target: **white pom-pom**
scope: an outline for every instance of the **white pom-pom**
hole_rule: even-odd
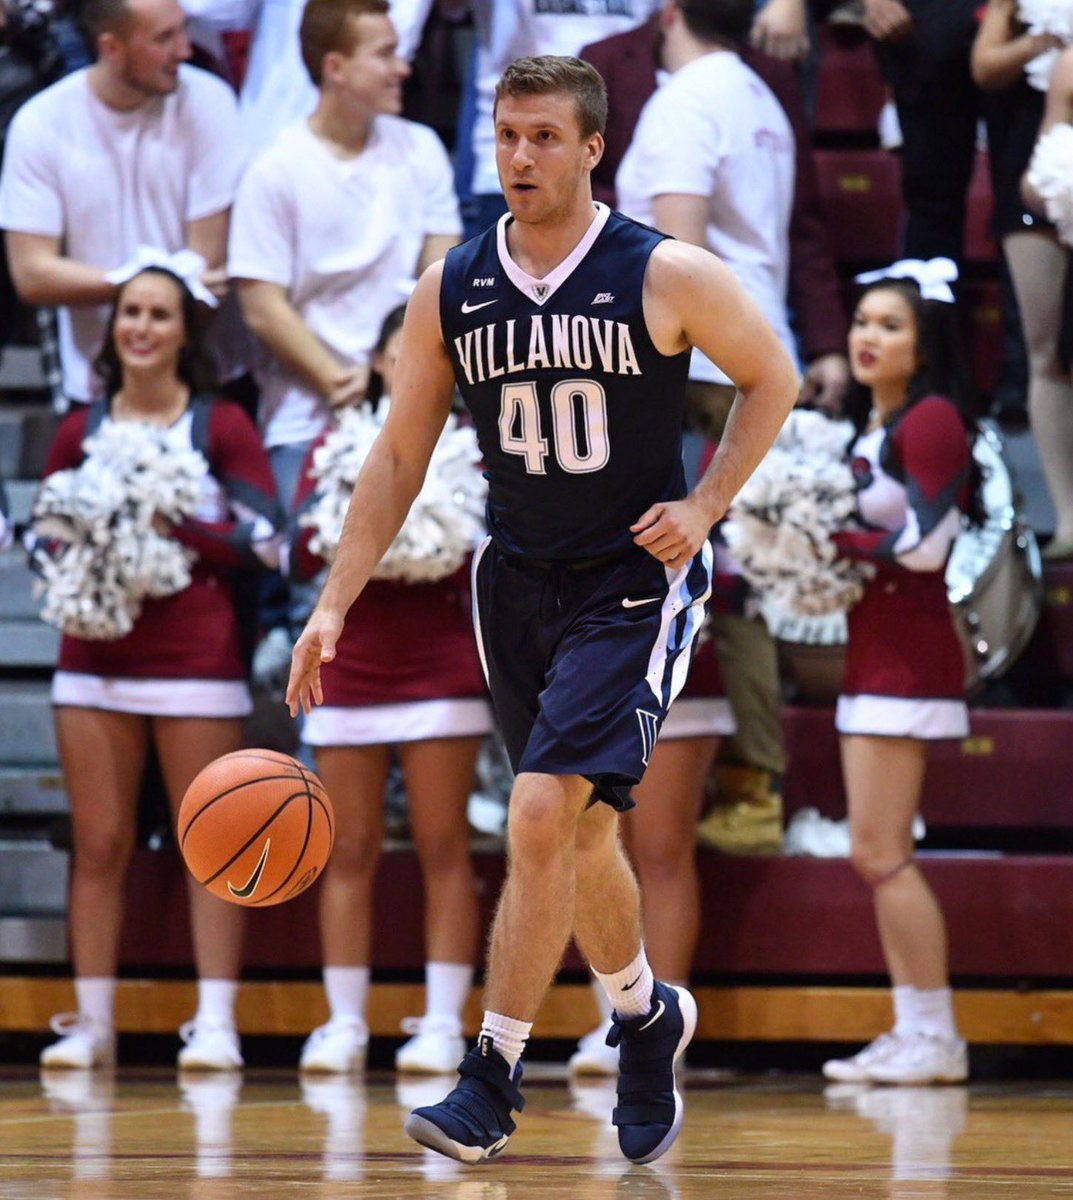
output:
[[[44,481],[33,508],[32,523],[36,536],[57,543],[52,554],[36,556],[44,596],[43,619],[74,636],[92,640],[113,640],[127,635],[141,611],[143,598],[173,595],[189,585],[194,552],[154,529],[155,516],[177,522],[195,511],[209,464],[197,450],[173,445],[164,429],[141,422],[106,422],[84,444],[85,459],[78,468],[57,472]]]
[[[1061,239],[1068,245],[1073,245],[1073,125],[1063,123],[1055,126],[1039,139],[1031,160],[1027,177],[1029,183],[1044,201],[1047,218],[1055,224]]]
[[[484,534],[484,508],[488,486],[479,468],[480,457],[475,432],[451,414],[432,455],[425,481],[399,533],[375,569],[373,577],[415,583],[435,581],[456,572]],[[362,466],[385,421],[389,405],[385,397],[374,413],[366,406],[343,410],[337,427],[314,453],[312,472],[317,481],[314,503],[299,521],[313,530],[309,549],[331,562],[337,549],[351,493]]]
[[[747,581],[761,595],[802,616],[815,616],[848,609],[858,600],[874,570],[871,565],[840,558],[830,535],[847,526],[857,509],[853,478],[844,456],[853,431],[848,422],[835,422],[819,413],[796,409],[790,414],[773,446],[733,503],[723,526],[723,534]]]
[[[1026,27],[1029,34],[1056,36],[1067,44],[1073,42],[1073,3],[1069,0],[1018,0],[1017,18]],[[1052,74],[1062,50],[1052,48],[1030,60],[1025,67],[1026,78],[1031,85],[1041,91],[1047,91]]]

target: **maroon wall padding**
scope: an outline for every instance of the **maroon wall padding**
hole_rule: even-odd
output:
[[[869,889],[858,880],[847,861],[797,858],[736,858],[704,853],[700,855],[705,914],[695,969],[700,973],[728,975],[859,975],[883,973]],[[1006,978],[1073,976],[1073,893],[1069,858],[942,854],[921,857],[921,866],[938,895],[949,923],[952,969],[955,975]],[[174,854],[138,851],[132,870],[127,922],[122,949],[123,967],[149,973],[164,967],[190,969],[192,960],[180,866]],[[423,963],[420,878],[414,853],[401,850],[384,856],[377,882],[374,966],[381,970],[420,970]],[[250,914],[245,966],[259,974],[319,966],[315,890],[289,903]],[[501,882],[504,859],[495,853],[476,856],[485,926]],[[578,970],[582,962],[572,949],[565,965]]]
[[[815,120],[817,133],[860,134],[876,136],[879,114],[886,97],[886,88],[878,67],[870,39],[859,29],[844,30],[821,24],[818,31],[820,47]]]
[[[966,261],[980,263],[998,263],[999,250],[992,234],[992,223],[994,212],[994,204],[986,150],[977,150],[973,171],[966,199],[965,255]]]
[[[971,736],[963,741],[940,742],[931,747],[922,808],[925,821],[938,827],[1073,828],[1071,785],[1073,778],[1073,710],[971,710]],[[832,817],[845,816],[845,801],[832,708],[786,708],[784,726],[790,763],[783,784],[788,814],[809,805]]]
[[[1044,604],[1034,636],[1025,652],[1025,659],[1033,671],[1048,680],[1073,681],[1073,562],[1046,563],[1044,571]]]
[[[823,206],[827,215],[833,250],[838,261],[845,264],[888,264],[898,257],[903,211],[900,183],[900,161],[895,154],[881,150],[830,149],[815,151],[815,161]]]
[[[960,285],[968,316],[966,343],[974,381],[981,394],[992,396],[1000,378],[1003,362],[1002,312],[999,284],[994,280],[967,279]]]

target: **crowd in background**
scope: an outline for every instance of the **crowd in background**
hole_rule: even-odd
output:
[[[982,119],[990,146],[996,229],[1022,320],[1007,322],[1010,359],[1027,359],[1027,407],[1057,515],[1051,557],[1073,555],[1073,404],[1064,347],[1068,252],[1020,187],[1044,116],[1045,93],[1025,82],[1025,66],[1061,42],[1020,26],[1014,0],[957,0],[853,1],[643,0],[563,5],[514,0],[342,0],[189,0],[87,0],[67,6],[11,5],[0,79],[0,118],[5,121],[0,210],[9,276],[3,317],[8,340],[33,331],[24,306],[34,306],[57,407],[76,409],[48,470],[76,464],[88,426],[146,411],[161,426],[188,419],[190,444],[205,449],[219,486],[213,531],[186,534],[225,567],[290,528],[313,488],[313,455],[346,407],[390,399],[393,318],[421,270],[507,212],[494,164],[493,86],[507,63],[522,55],[579,55],[600,68],[610,91],[606,154],[594,176],[595,199],[720,256],[736,274],[801,367],[803,403],[840,415],[851,384],[847,313],[811,155],[818,20],[858,23],[873,40],[900,125],[907,258],[963,260],[966,196]],[[426,588],[410,613],[397,590],[363,596],[366,637],[421,649],[421,662],[352,694],[340,674],[328,711],[305,732],[330,791],[349,814],[320,898],[330,1019],[302,1052],[306,1069],[349,1070],[365,1054],[371,884],[382,832],[378,813],[393,746],[399,747],[429,899],[428,1008],[400,1055],[401,1068],[448,1070],[461,1055],[460,1012],[472,980],[477,933],[463,812],[479,738],[491,728],[477,667],[460,647],[466,588],[462,576]],[[696,882],[688,867],[703,786],[717,752],[721,797],[704,822],[705,841],[728,850],[778,849],[782,836],[779,683],[774,645],[764,622],[729,576],[711,625],[723,672],[695,673],[696,724],[665,732],[652,767],[662,794],[681,794],[675,838],[637,829],[634,848],[653,922],[664,907],[681,933],[662,977],[685,976],[696,935]],[[67,639],[55,694],[65,771],[75,779],[88,745],[112,747],[125,814],[111,825],[75,794],[77,860],[71,907],[112,914],[73,933],[80,1016],[50,1051],[54,1064],[103,1062],[113,1053],[112,1012],[122,870],[129,855],[136,776],[150,732],[162,756],[173,803],[198,765],[187,751],[199,720],[245,716],[249,698],[233,689],[181,711],[136,686],[126,698],[88,696],[78,679],[130,674]],[[240,922],[193,900],[203,990],[184,1052],[187,1065],[232,1066],[242,1061],[232,1019]],[[895,949],[903,1029],[947,1041],[964,1060],[949,1007],[940,917],[913,872],[900,879],[906,902],[887,908],[887,930],[923,911],[933,935],[921,985]],[[261,578],[254,668],[264,679],[280,672],[311,605],[317,566],[300,542]],[[721,434],[735,390],[717,364],[693,352],[686,423],[702,449]],[[873,836],[857,865],[877,888],[900,872],[923,761],[912,759],[902,829]],[[237,683],[233,644],[218,662],[157,667],[156,675]],[[214,388],[193,370],[185,342],[210,307]],[[575,1056],[578,1069],[605,1070],[604,1026]],[[458,86],[457,122],[443,122],[436,87],[453,74]],[[101,346],[114,343],[119,362],[107,385],[97,369]],[[351,663],[377,659],[354,627]],[[198,418],[196,400],[227,398],[212,420]],[[473,46],[467,58],[443,54],[443,44]],[[1068,87],[1049,118],[1068,119]],[[406,117],[408,100],[438,127]],[[417,636],[435,610],[436,639]],[[272,527],[251,536],[252,510]],[[858,778],[883,769],[857,758]],[[97,712],[86,730],[72,713]]]

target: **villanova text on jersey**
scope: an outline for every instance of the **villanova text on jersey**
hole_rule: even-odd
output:
[[[443,336],[460,391],[473,417],[489,481],[488,524],[493,538],[505,552],[550,560],[584,559],[632,549],[630,526],[652,504],[686,495],[680,443],[689,352],[666,357],[653,346],[643,317],[643,283],[649,256],[664,235],[598,205],[596,219],[574,251],[544,280],[534,280],[512,261],[506,249],[507,215],[496,226],[447,254],[439,303]]]

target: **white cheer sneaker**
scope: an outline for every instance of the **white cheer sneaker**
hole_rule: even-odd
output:
[[[579,1039],[578,1048],[568,1061],[568,1069],[571,1075],[582,1075],[612,1077],[619,1074],[619,1051],[617,1046],[612,1047],[605,1043],[613,1022],[608,1018],[605,1022]]]
[[[894,1085],[911,1085],[948,1084],[964,1082],[968,1077],[967,1043],[961,1038],[944,1038],[920,1033],[901,1039],[898,1049],[870,1067],[869,1076],[873,1082]]]
[[[315,1029],[304,1043],[298,1068],[304,1072],[331,1074],[341,1074],[362,1070],[365,1064],[369,1035],[367,1024],[358,1017],[338,1017]]]
[[[56,1069],[82,1069],[110,1066],[115,1064],[115,1033],[112,1027],[80,1013],[55,1014],[50,1020],[50,1027],[59,1037],[58,1041],[46,1047],[40,1055],[40,1064],[43,1068]]]
[[[228,1071],[241,1069],[244,1065],[238,1035],[234,1025],[196,1018],[183,1024],[179,1032],[184,1045],[177,1055],[177,1064],[181,1071]]]
[[[829,1080],[842,1083],[865,1083],[874,1082],[871,1073],[872,1068],[897,1052],[901,1042],[899,1035],[891,1031],[882,1034],[853,1056],[843,1059],[832,1059],[823,1064],[822,1073]]]
[[[405,1018],[402,1023],[402,1031],[414,1035],[396,1051],[395,1066],[398,1072],[430,1075],[454,1072],[465,1055],[467,1049],[460,1022],[438,1017],[425,1016],[420,1018]]]

